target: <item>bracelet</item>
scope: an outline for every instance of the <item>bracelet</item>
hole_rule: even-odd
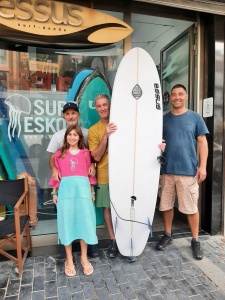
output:
[[[96,194],[94,193],[96,192],[91,192],[92,195]]]
[[[51,195],[58,195],[58,192],[51,192]]]

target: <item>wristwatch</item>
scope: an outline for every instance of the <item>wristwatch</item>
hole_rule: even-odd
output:
[[[51,195],[58,195],[58,192],[51,192]]]

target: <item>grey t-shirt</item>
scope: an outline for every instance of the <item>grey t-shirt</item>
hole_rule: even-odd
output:
[[[51,139],[47,149],[47,151],[51,153],[55,153],[56,151],[62,147],[65,133],[66,132],[66,128],[63,129],[55,133],[54,134]],[[85,145],[88,149],[88,130],[85,128],[81,127],[82,132],[84,136]]]

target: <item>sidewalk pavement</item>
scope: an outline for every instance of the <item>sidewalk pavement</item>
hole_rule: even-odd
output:
[[[100,249],[100,257],[91,260],[94,267],[94,273],[90,276],[84,276],[81,269],[79,253],[74,253],[74,259],[76,266],[77,274],[74,278],[69,278],[64,275],[64,268],[65,256],[61,254],[32,257],[27,258],[24,268],[23,276],[19,278],[16,272],[16,265],[9,261],[0,262],[0,299],[13,300],[17,299],[24,300],[60,299],[61,300],[74,299],[78,300],[82,299],[117,300],[128,299],[126,300],[138,299],[142,300],[147,299],[161,300],[166,299],[171,300],[175,299],[184,300],[217,299],[221,300],[225,299],[225,238],[221,236],[209,236],[205,235],[200,237],[201,244],[204,251],[205,256],[202,261],[193,260],[190,245],[191,237],[185,237],[174,239],[173,244],[169,246],[165,251],[162,252],[155,250],[156,242],[148,242],[142,255],[137,258],[136,262],[130,263],[125,260],[120,254],[114,259],[110,259],[106,257],[106,249]]]

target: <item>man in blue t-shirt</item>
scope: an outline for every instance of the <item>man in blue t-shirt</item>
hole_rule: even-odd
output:
[[[166,162],[161,171],[161,188],[160,211],[162,211],[165,230],[164,235],[157,245],[157,249],[163,251],[172,241],[172,224],[174,212],[174,206],[175,196],[177,193],[179,211],[187,215],[188,220],[192,234],[192,238],[191,245],[194,258],[200,260],[203,258],[203,253],[198,239],[199,225],[198,199],[199,193],[199,184],[205,180],[206,176],[206,168],[208,153],[208,145],[206,136],[209,132],[201,116],[197,113],[187,109],[185,105],[188,95],[185,86],[178,84],[172,88],[171,92],[170,101],[172,106],[172,110],[164,116],[163,125],[163,138],[166,142],[166,148],[165,152]],[[199,152],[199,164],[196,151],[197,145]]]

